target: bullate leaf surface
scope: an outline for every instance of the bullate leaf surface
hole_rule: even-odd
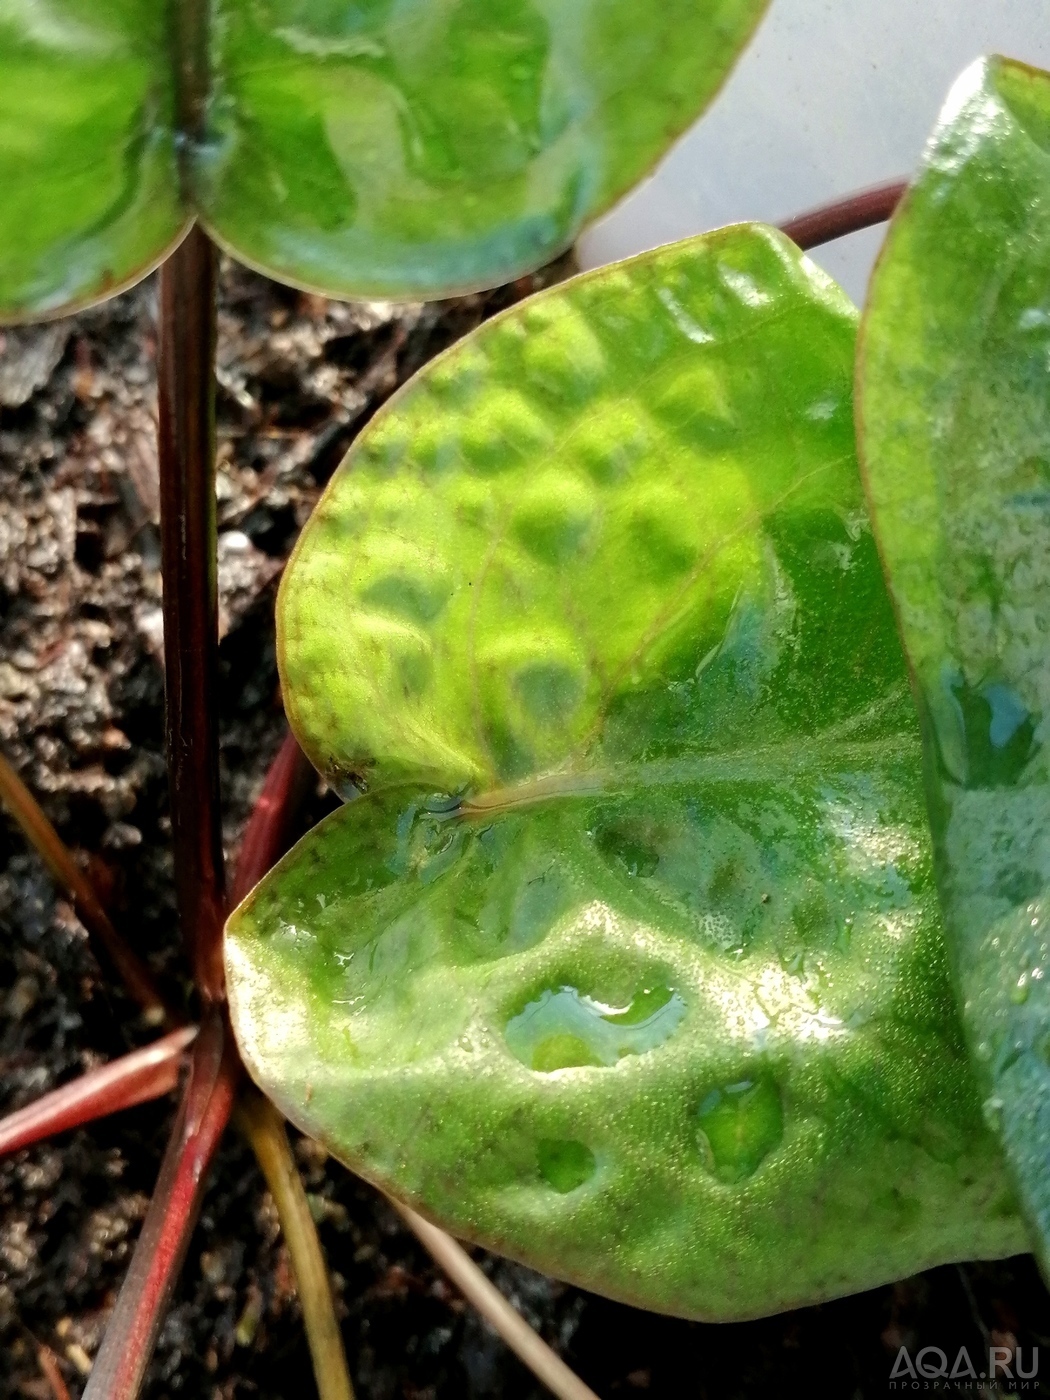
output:
[[[765,10],[765,0],[217,0],[0,0],[0,321],[54,315],[115,291],[148,271],[194,214],[233,256],[284,282],[339,297],[428,298],[497,285],[536,268],[570,246],[581,229],[642,177],[708,105]]]
[[[424,370],[364,431],[306,528],[280,590],[279,647],[287,711],[308,754],[350,801],[306,837],[230,919],[226,959],[235,1029],[250,1072],[290,1117],[352,1167],[453,1231],[592,1289],[670,1313],[721,1319],[748,1317],[866,1287],[946,1260],[1011,1253],[1025,1246],[997,1147],[982,1120],[949,989],[922,793],[918,724],[857,475],[851,397],[856,313],[840,291],[782,236],[757,226],[729,229],[578,278],[503,314]]]

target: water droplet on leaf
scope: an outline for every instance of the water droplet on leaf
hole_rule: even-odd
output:
[[[560,1139],[542,1139],[536,1147],[540,1174],[558,1193],[567,1194],[577,1189],[593,1176],[596,1165],[594,1154],[585,1144],[576,1140]]]
[[[505,1034],[507,1044],[514,1056],[532,1070],[547,1073],[566,1068],[590,1066],[612,1067],[626,1056],[647,1053],[668,1040],[681,1023],[687,1010],[680,994],[664,986],[641,987],[626,1007],[606,1005],[569,986],[546,990],[507,1023]]]
[[[781,1143],[783,1136],[783,1111],[779,1089],[772,1079],[762,1078],[755,1080],[744,1080],[712,1090],[703,1100],[699,1108],[700,1144],[716,1176],[725,1183],[734,1183],[750,1177],[769,1154]]]

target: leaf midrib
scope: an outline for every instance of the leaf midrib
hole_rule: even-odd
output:
[[[820,733],[802,742],[797,740],[761,747],[641,762],[555,770],[506,787],[496,788],[462,800],[455,813],[465,818],[479,818],[562,799],[612,795],[642,789],[674,786],[779,781],[876,767],[893,760],[905,760],[915,764],[917,773],[921,757],[921,743],[918,733],[902,732],[879,739],[848,742],[830,740]]]

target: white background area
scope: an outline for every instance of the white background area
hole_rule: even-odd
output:
[[[583,266],[592,267],[656,245],[739,220],[757,219],[776,223],[834,197],[912,172],[952,81],[975,58],[995,51],[1050,70],[1050,0],[773,0],[764,21],[713,105],[667,156],[653,176],[583,235],[579,248]],[[816,259],[860,302],[883,231],[873,228],[817,250]]]

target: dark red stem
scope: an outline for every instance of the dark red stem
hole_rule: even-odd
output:
[[[136,1400],[198,1214],[210,1164],[230,1117],[242,1067],[226,1014],[222,954],[225,893],[218,770],[215,431],[216,254],[211,242],[197,225],[161,268],[158,361],[158,448],[160,475],[166,707],[165,722],[177,901],[180,923],[205,1015],[191,1057],[189,1077],[147,1215],[84,1395],[84,1400]],[[194,62],[187,57],[187,72],[179,71],[181,89],[193,78]],[[199,16],[202,7],[194,2],[178,8]],[[180,34],[177,50],[186,57],[187,35]]]
[[[908,180],[897,180],[866,189],[802,214],[781,225],[781,230],[803,250],[812,248],[889,219],[907,188]]]
[[[160,474],[166,697],[166,733],[177,897],[180,921],[198,991],[206,1003],[221,1003],[225,996],[221,949],[225,897],[218,769],[216,528],[214,402],[216,263],[214,246],[196,225],[161,269],[158,363],[158,443]]]
[[[37,1354],[38,1364],[51,1390],[53,1400],[71,1400],[70,1394],[59,1366],[57,1358],[50,1348],[37,1343]]]
[[[85,1074],[0,1120],[0,1156],[170,1092],[176,1087],[186,1051],[198,1032],[186,1025],[155,1042]],[[291,844],[298,812],[316,775],[291,732],[287,734],[269,770],[247,826],[233,880],[234,899],[238,902],[253,888]]]
[[[189,1077],[151,1203],[82,1400],[135,1400],[194,1227],[207,1181],[208,1169],[229,1119],[242,1069],[223,1008],[209,1008],[192,1052]]]
[[[204,1023],[193,1047],[188,1081],[147,1216],[87,1387],[83,1400],[135,1400],[200,1208],[208,1168],[230,1116],[242,1068],[224,1008],[213,1005],[206,1010]],[[291,734],[287,736],[272,764],[247,829],[234,884],[239,889],[250,889],[287,847],[298,807],[314,773]]]
[[[289,731],[268,771],[263,788],[245,830],[232,884],[231,904],[238,904],[287,850],[293,838],[296,816],[316,777],[315,771],[293,735]]]
[[[88,1072],[0,1120],[0,1157],[59,1133],[163,1095],[175,1090],[187,1048],[196,1035],[196,1027],[182,1027],[152,1044]]]

